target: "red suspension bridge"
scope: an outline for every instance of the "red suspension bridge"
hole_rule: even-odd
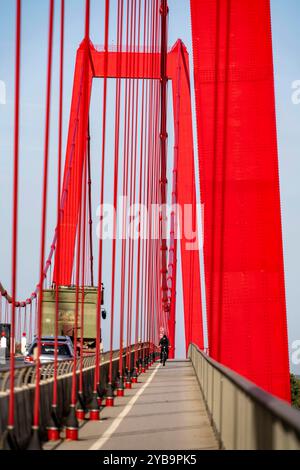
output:
[[[59,441],[61,448],[114,448],[146,444],[120,430],[139,402],[147,410],[146,388],[160,388],[177,399],[196,401],[200,408],[183,408],[185,427],[178,430],[172,420],[173,409],[168,400],[162,401],[152,424],[155,430],[162,410],[170,421],[169,431],[160,429],[158,440],[150,440],[149,447],[184,448],[300,448],[299,414],[290,408],[290,387],[275,108],[271,25],[269,0],[190,0],[193,51],[188,51],[181,39],[169,48],[168,31],[169,6],[167,0],[106,0],[103,22],[104,46],[95,48],[90,37],[90,0],[85,0],[85,35],[77,51],[66,150],[63,146],[65,35],[65,2],[49,0],[47,68],[40,248],[38,285],[26,300],[18,297],[17,274],[24,269],[18,257],[20,180],[19,161],[21,87],[22,13],[27,4],[16,0],[14,149],[11,286],[0,285],[0,322],[10,362],[0,373],[0,434],[3,449],[40,449],[46,441]],[[47,216],[52,202],[49,196],[50,127],[53,97],[54,14],[59,14],[60,24],[57,165],[56,229],[47,257]],[[104,312],[104,233],[106,229],[105,205],[111,202],[111,282],[108,299],[109,343],[105,354],[101,348]],[[97,156],[92,154],[90,125],[92,89],[96,79],[101,79],[101,152]],[[98,246],[96,258],[92,201],[93,175],[91,161],[97,157],[100,170]],[[176,362],[176,319],[183,316],[187,362]],[[163,333],[169,337],[171,347],[167,369],[158,369],[158,344]],[[34,346],[29,364],[20,363],[18,351],[23,336]],[[69,341],[74,353],[70,361],[62,361],[59,350]],[[151,434],[142,416],[136,414],[136,432]],[[183,312],[176,305],[179,273],[182,277]],[[174,144],[172,156],[168,144],[170,118],[173,122]],[[53,343],[53,361],[44,361],[45,348]],[[193,106],[194,96],[198,147],[194,147]],[[201,226],[203,230],[204,272],[200,262]],[[118,425],[123,438],[111,440]],[[106,201],[106,187],[111,186],[112,201]],[[121,419],[114,405],[116,400],[122,405]],[[201,293],[201,278],[205,287],[205,309]],[[264,419],[265,433],[262,437],[259,424]],[[208,339],[205,345],[205,317],[207,321]],[[193,54],[193,77],[189,53]],[[189,424],[197,428],[196,434],[190,431]],[[102,414],[109,418],[102,424]],[[171,167],[172,181],[167,179]],[[59,13],[53,10],[60,3]]]

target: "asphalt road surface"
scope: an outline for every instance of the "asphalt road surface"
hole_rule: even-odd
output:
[[[28,366],[29,365],[24,363],[24,358],[22,357],[15,359],[15,368],[19,368]],[[7,358],[5,363],[1,363],[0,361],[0,371],[4,371],[9,370],[10,366],[10,360],[8,359]]]

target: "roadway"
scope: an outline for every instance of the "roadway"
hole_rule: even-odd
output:
[[[139,377],[139,383],[134,385],[132,390],[126,390],[126,397],[116,399],[116,406],[112,408],[104,408],[101,412],[101,422],[86,421],[81,425],[78,442],[62,441],[54,444],[48,443],[44,446],[46,450],[175,450],[207,450],[218,449],[218,443],[213,431],[192,365],[189,361],[169,361],[165,368],[156,364],[146,373]]]
[[[24,363],[24,357],[17,357],[15,360],[15,368],[20,368],[28,366],[29,364]],[[10,360],[8,359],[4,362],[6,363],[1,363],[0,361],[0,372],[6,371],[9,370],[10,366]]]

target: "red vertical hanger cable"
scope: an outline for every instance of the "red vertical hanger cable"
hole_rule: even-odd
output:
[[[88,149],[87,153],[88,161],[88,199],[89,221],[89,245],[88,250],[89,248],[90,270],[90,285],[94,288],[94,267],[93,244],[93,231],[92,208],[92,190],[91,167],[91,155],[90,142],[91,138],[90,133],[90,120],[88,126]]]
[[[141,356],[142,364],[144,367],[145,355],[146,329],[146,320],[147,316],[146,303],[147,270],[147,237],[143,239],[142,250],[142,271],[143,275],[142,282],[141,305],[142,313],[143,311],[141,326],[141,338],[144,345]],[[149,143],[148,139],[149,137],[148,130],[150,111],[149,105],[150,101],[150,84],[148,79],[146,83],[145,116],[145,137],[144,141],[145,155],[145,159],[143,177],[143,203],[145,208],[148,209],[147,204],[147,180],[149,160]],[[147,2],[147,13],[145,12],[147,20],[144,46],[146,51],[149,44],[150,16],[150,2]],[[144,224],[145,237],[148,229],[148,211],[147,213],[147,217]],[[147,62],[147,70],[150,70],[150,59],[148,55]]]
[[[129,231],[127,235],[129,248],[128,265],[128,275],[127,298],[127,340],[126,361],[128,370],[130,370],[130,357],[132,325],[132,302],[133,282],[134,260],[134,248],[132,226],[131,222],[129,226]],[[137,81],[135,80],[131,80],[132,91],[131,102],[131,121],[130,144],[130,185],[129,208],[129,214],[130,214],[133,206],[134,196],[136,185],[136,156],[135,152],[136,116],[137,110],[135,105],[137,93],[136,85]],[[133,0],[133,15],[132,13],[133,22],[131,30],[131,51],[134,53],[136,49],[136,13],[137,1]],[[135,53],[133,55],[133,59],[131,65],[131,70],[134,75],[135,69]]]
[[[80,277],[81,255],[81,228],[82,200],[82,193],[85,182],[82,174],[81,183],[79,189],[79,219],[77,234],[77,245],[76,264],[74,268],[76,292],[75,295],[75,314],[74,337],[74,354],[72,379],[71,402],[71,407],[74,409],[77,401],[77,346],[79,306],[80,288]],[[87,123],[85,129],[84,116],[87,114],[88,100],[87,92],[88,88],[87,82],[89,78],[88,77],[89,57],[88,53],[90,30],[90,0],[86,0],[85,25],[85,54],[83,66],[83,88],[84,98],[81,127],[76,135],[80,145],[79,150],[83,156],[86,154],[86,146],[88,130],[88,126]]]
[[[11,346],[10,369],[10,389],[9,408],[8,427],[13,430],[14,424],[14,382],[15,360],[15,353],[14,349],[15,339],[15,308],[17,284],[17,256],[18,234],[18,192],[19,164],[19,143],[20,111],[20,79],[21,57],[21,0],[16,0],[16,29],[15,74],[15,99],[14,122],[14,178],[13,201],[13,225],[12,229],[13,233],[12,238],[12,300],[11,323]]]
[[[46,113],[45,138],[44,153],[44,169],[43,184],[42,207],[41,238],[40,267],[40,280],[39,282],[40,290],[38,298],[38,306],[37,333],[38,351],[36,365],[36,382],[34,406],[34,414],[33,429],[36,430],[39,426],[39,415],[40,393],[40,365],[41,345],[42,323],[42,313],[43,287],[45,276],[44,270],[45,254],[46,221],[47,217],[47,200],[48,178],[49,148],[50,126],[51,89],[52,62],[53,56],[53,37],[54,15],[54,0],[50,0],[49,19],[48,46],[48,59],[47,82]]]
[[[102,139],[101,162],[101,172],[100,195],[100,210],[103,210],[104,198],[105,166],[106,147],[107,107],[107,78],[108,56],[109,21],[110,5],[110,0],[105,0],[105,20],[104,43],[104,69],[103,92],[102,125]],[[101,212],[100,217],[100,225],[99,248],[98,271],[98,287],[97,304],[96,349],[96,360],[95,385],[97,386],[100,382],[100,352],[101,330],[101,312],[102,290],[102,273],[103,251],[103,216]],[[112,314],[111,331],[111,335],[113,335],[113,316]],[[111,345],[111,351],[112,349],[112,343]]]
[[[124,135],[123,149],[124,153],[123,172],[122,194],[123,198],[122,219],[122,242],[121,265],[121,284],[120,295],[121,299],[120,304],[120,341],[119,364],[119,374],[121,379],[123,376],[123,346],[124,324],[125,289],[125,275],[126,253],[126,236],[127,226],[126,215],[127,203],[126,203],[128,188],[128,150],[127,152],[128,144],[128,132],[130,112],[129,103],[130,103],[129,94],[129,85],[130,79],[125,79],[125,85],[124,106],[125,112]],[[127,53],[126,56],[126,73],[128,73],[129,69],[128,51],[129,47],[129,27],[130,10],[130,1],[127,0],[127,7],[126,14],[127,12],[126,27],[126,42],[125,49]]]
[[[56,245],[57,249],[58,277],[59,279],[60,259],[60,212],[61,190],[62,157],[62,142],[63,120],[63,92],[64,70],[64,32],[65,10],[65,1],[61,0],[60,34],[60,65],[59,88],[59,113],[58,136],[58,163],[57,165],[58,169],[57,192],[57,243]],[[58,357],[58,331],[59,309],[59,286],[55,284],[55,342],[54,365],[53,395],[52,406],[57,407],[57,379]]]
[[[138,242],[137,265],[137,276],[136,299],[136,313],[135,336],[135,344],[138,345],[139,341],[139,323],[142,323],[140,319],[140,303],[141,281],[141,240],[143,227],[142,225],[144,222],[142,218],[144,215],[141,207],[142,203],[143,177],[143,169],[144,147],[144,140],[145,106],[145,80],[143,80],[142,85],[141,110],[140,143],[140,151],[139,174],[139,193],[138,200],[140,213],[139,214],[139,227]],[[144,8],[143,45],[145,45],[146,23],[146,17],[145,13],[146,5],[146,0],[144,0]],[[137,363],[139,352],[141,351],[136,348],[134,359],[135,368]],[[143,60],[143,76],[145,73],[145,54]]]
[[[83,367],[84,345],[84,331],[85,301],[85,290],[86,260],[86,245],[87,205],[87,167],[88,163],[86,158],[84,162],[83,181],[83,200],[82,202],[83,206],[81,227],[82,225],[82,235],[81,256],[82,260],[81,269],[81,278],[80,282],[81,290],[81,300],[80,327],[80,362],[79,385],[79,393],[82,394],[83,392]],[[87,138],[87,146],[88,144],[88,136]]]

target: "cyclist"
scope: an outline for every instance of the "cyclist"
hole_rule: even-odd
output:
[[[165,334],[164,335],[161,339],[159,343],[160,348],[161,346],[160,360],[161,364],[163,361],[163,353],[165,350],[166,356],[166,360],[168,359],[169,351],[169,340]]]

